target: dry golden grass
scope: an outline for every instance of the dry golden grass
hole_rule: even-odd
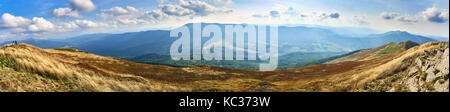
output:
[[[375,80],[380,77],[384,77],[395,74],[402,71],[410,66],[408,60],[424,53],[424,50],[436,49],[440,47],[448,47],[448,42],[431,42],[423,45],[414,47],[409,49],[405,49],[380,56],[375,55],[389,46],[394,46],[405,45],[405,43],[391,43],[374,49],[366,50],[360,52],[328,64],[316,65],[298,69],[290,69],[286,71],[298,70],[299,76],[309,74],[304,71],[315,71],[317,72],[312,72],[310,76],[315,76],[317,77],[299,78],[294,75],[290,74],[289,79],[298,79],[296,80],[285,80],[273,82],[277,86],[271,89],[272,91],[295,92],[346,92],[357,91],[366,84]],[[355,67],[348,68],[351,66],[349,62],[353,62],[358,64],[351,65]],[[334,69],[341,69],[339,70],[332,70]],[[324,71],[324,69],[329,71]]]
[[[402,55],[397,56],[392,58],[394,59],[384,64],[377,67],[355,75],[356,76],[352,79],[357,79],[357,77],[368,77],[364,79],[359,81],[358,86],[359,87],[366,83],[384,75],[387,75],[392,74],[396,72],[409,66],[410,63],[405,63],[404,61],[410,58],[415,57],[419,55],[423,55],[425,50],[437,49],[442,46],[448,46],[448,43],[442,42],[431,42],[423,45],[412,48],[405,51],[401,52]]]
[[[70,83],[65,83],[65,82],[52,79],[41,76],[36,74],[24,72],[17,72],[10,68],[0,68],[0,90],[2,91],[15,92],[56,92],[69,91],[74,90],[74,85]]]
[[[87,67],[80,63],[82,59],[96,62],[100,64],[111,62],[119,62],[119,60],[112,58],[104,57],[86,53],[75,53],[50,49],[45,50],[25,44],[20,44],[18,45],[7,45],[0,48],[0,57],[4,60],[12,60],[14,63],[13,69],[20,71],[37,74],[50,79],[65,83],[70,83],[74,87],[71,87],[67,90],[61,90],[57,89],[49,91],[98,91],[103,92],[126,91],[132,92],[147,91],[190,91],[187,89],[180,88],[167,84],[165,84],[147,79],[131,74],[119,73],[106,70],[100,67],[92,66]],[[124,66],[119,63],[113,66]],[[20,88],[26,88],[25,86]]]
[[[381,47],[369,50],[365,50],[332,63],[314,65],[302,68],[271,71],[258,71],[235,69],[231,69],[208,66],[201,66],[185,68],[177,68],[137,63],[81,52],[70,52],[51,49],[42,49],[29,45],[24,44],[14,45],[7,45],[0,48],[0,64],[13,62],[14,66],[5,67],[10,69],[3,69],[0,73],[0,89],[3,91],[103,91],[107,92],[112,91],[206,91],[220,92],[227,91],[237,92],[266,91],[291,92],[341,92],[356,91],[364,85],[378,78],[393,74],[409,66],[405,60],[423,54],[424,50],[433,49],[444,46],[448,47],[448,42],[431,42],[426,44],[408,49],[403,49],[399,51],[386,53],[376,56],[380,51],[384,50],[389,46],[398,46],[403,44],[392,43]]]
[[[389,54],[398,52],[398,51],[403,51],[408,49],[411,47],[413,47],[418,44],[411,41],[404,41],[406,42],[396,43],[389,43],[379,47],[373,49],[363,50],[360,51],[351,55],[336,59],[326,63],[338,63],[348,61],[364,61],[382,57]],[[397,50],[392,51],[394,52],[388,52],[390,51],[388,50],[393,48],[400,48]]]
[[[371,82],[378,78],[383,77],[394,74],[403,70],[407,68],[410,63],[406,61],[411,58],[415,57],[419,55],[423,55],[425,50],[436,49],[440,47],[448,47],[448,42],[430,42],[423,45],[414,47],[407,50],[404,50],[399,52],[376,58],[370,60],[361,66],[359,66],[357,70],[353,70],[345,73],[332,75],[331,77],[322,79],[315,81],[310,81],[308,86],[319,86],[322,91],[355,91],[362,87],[367,83]]]

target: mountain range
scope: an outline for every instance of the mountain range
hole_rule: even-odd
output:
[[[363,36],[351,36],[334,33],[339,30],[317,27],[297,26],[293,27],[283,26],[279,26],[279,38],[280,54],[286,54],[296,52],[348,52],[361,49],[373,48],[391,42],[400,42],[410,40],[422,44],[431,41],[436,41],[429,37],[411,34],[403,31],[393,31],[380,34],[374,34]],[[115,57],[124,56],[139,56],[152,53],[161,54],[168,54],[170,45],[177,39],[169,38],[170,31],[166,30],[152,30],[150,31],[134,32],[119,34],[95,34],[83,35],[64,39],[40,40],[31,39],[19,41],[20,42],[31,44],[43,48],[52,48],[69,47],[106,56],[111,56]],[[203,23],[202,27],[212,24],[217,25],[224,29],[225,25],[236,25],[234,24]],[[192,32],[192,24],[186,24],[191,30]],[[3,45],[10,42],[8,42],[1,44]]]
[[[169,91],[184,92],[289,92],[449,92],[449,86],[449,46],[448,42],[430,42],[420,45],[411,41],[406,41],[399,43],[389,43],[376,48],[357,51],[322,64],[318,64],[305,67],[267,71],[260,71],[240,69],[233,69],[209,66],[174,67],[159,65],[137,63],[110,57],[105,57],[70,48],[48,49],[42,49],[31,45],[20,43],[16,45],[10,44],[0,47],[0,91],[9,92],[61,92],[66,91],[75,92],[165,92]]]
[[[281,68],[286,68],[301,67],[313,64],[318,64],[322,60],[354,51],[364,49],[374,48],[392,42],[400,42],[408,40],[416,42],[420,44],[436,40],[428,37],[417,35],[402,31],[394,31],[378,34],[366,34],[371,31],[362,30],[365,35],[358,33],[354,35],[349,34],[348,30],[344,30],[337,28],[329,28],[309,26],[279,26],[278,44],[279,48],[280,64]],[[165,65],[187,66],[192,65],[211,65],[232,68],[246,67],[243,69],[255,68],[255,64],[251,62],[245,62],[239,63],[243,66],[228,66],[227,62],[210,62],[206,61],[182,62],[173,62],[169,60],[161,60],[155,61],[155,58],[169,59],[170,45],[177,39],[169,37],[171,32],[167,30],[152,30],[150,31],[134,32],[119,34],[94,34],[84,35],[63,39],[36,40],[32,39],[19,41],[20,42],[29,44],[44,48],[75,48],[86,52],[98,54],[104,56],[116,57],[136,61],[155,64],[157,63]],[[224,30],[226,25],[237,25],[235,24],[202,23],[202,28],[208,25],[217,25]],[[193,23],[185,25],[192,31]],[[351,30],[356,32],[359,30]]]

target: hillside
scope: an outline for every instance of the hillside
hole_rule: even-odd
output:
[[[221,92],[225,91],[242,92],[262,92],[266,91],[295,92],[308,92],[359,91],[363,92],[370,91],[382,92],[387,91],[448,91],[448,42],[431,42],[421,45],[417,45],[411,42],[402,43],[392,43],[368,51],[364,50],[338,59],[330,63],[314,65],[306,67],[271,71],[258,71],[239,69],[232,69],[209,66],[200,66],[177,68],[165,66],[136,63],[109,57],[104,57],[80,51],[63,49],[42,49],[25,44],[3,46],[0,50],[1,63],[0,82],[0,91],[137,91],[198,91]]]
[[[267,63],[267,61],[255,60],[232,60],[234,61],[226,60],[183,60],[175,61],[171,59],[170,55],[152,54],[148,54],[140,56],[132,57],[128,57],[120,58],[126,60],[150,64],[160,65],[164,65],[176,67],[185,67],[194,66],[207,65],[227,68],[236,69],[240,69],[259,70],[259,63]],[[306,53],[300,52],[290,53],[285,55],[281,55],[279,58],[278,69],[282,69],[295,68],[304,67],[309,65],[318,64],[328,61],[327,59],[333,58],[334,56],[345,53],[329,52],[310,52]]]
[[[449,76],[448,78],[449,70],[449,49],[447,44],[447,48],[442,47],[435,49],[428,49],[423,51],[423,54],[413,56],[406,59],[402,61],[403,64],[399,70],[391,74],[381,76],[374,80],[366,84],[363,88],[357,91],[404,91],[433,92],[437,91],[442,92],[449,92]]]
[[[358,62],[362,61],[369,62],[374,62],[379,61],[377,65],[366,70],[359,68],[361,72],[354,75],[351,79],[357,81],[351,90],[354,91],[377,92],[383,92],[387,91],[394,92],[429,92],[434,91],[445,92],[449,92],[448,67],[449,63],[448,58],[448,51],[449,53],[448,42],[432,42],[419,46],[415,43],[410,41],[398,43],[392,43],[373,49],[363,50],[348,56],[344,57],[328,62],[328,64],[334,63],[351,62]]]
[[[0,64],[2,68],[0,76],[0,90],[5,91],[105,91],[103,92],[114,91],[183,91],[184,89],[140,77],[132,74],[145,71],[154,71],[156,72],[171,69],[167,67],[147,65],[130,62],[96,55],[87,53],[60,49],[56,50],[52,49],[42,49],[26,44],[19,44],[17,45],[7,45],[0,48]],[[143,71],[135,70],[135,67],[138,67]]]
[[[420,45],[416,43],[411,41],[404,41],[406,42],[394,43],[389,43],[385,45],[373,49],[361,50],[357,52],[351,54],[351,55],[336,59],[326,63],[337,63],[347,61],[361,61],[368,60],[380,57],[380,56],[387,55],[389,54],[407,50],[415,46],[416,46]]]
[[[285,69],[303,67],[315,64],[319,64],[327,61],[337,56],[354,51],[362,49],[369,49],[378,47],[393,42],[402,42],[408,40],[421,44],[436,40],[423,36],[417,35],[402,31],[392,31],[384,33],[367,35],[358,34],[352,35],[352,30],[359,33],[356,29],[348,28],[336,28],[313,26],[279,26],[278,39],[279,57],[279,69]],[[18,41],[46,49],[67,47],[74,48],[87,52],[103,56],[119,58],[131,61],[158,65],[181,66],[193,66],[206,65],[237,69],[245,69],[258,70],[260,60],[254,61],[236,61],[232,62],[228,61],[181,61],[173,62],[169,57],[170,45],[178,38],[170,38],[170,30],[149,30],[151,31],[132,32],[117,34],[104,34],[106,33],[83,35],[64,39],[60,38],[56,39],[40,40],[32,39]],[[229,24],[207,23],[202,23],[202,27],[209,25],[217,25],[224,30],[226,25],[248,25],[246,24]],[[193,32],[193,23],[185,25]],[[202,37],[202,43],[206,42],[211,37]],[[7,44],[11,42],[6,42],[2,44]],[[224,31],[221,35],[224,36]],[[194,38],[191,35],[191,40]]]
[[[402,42],[408,40],[421,44],[435,40],[428,37],[417,35],[402,31],[392,31],[384,33],[361,36],[350,36],[349,31],[345,30],[332,30],[335,28],[331,28],[300,26],[291,27],[285,26],[281,26],[278,28],[279,48],[279,55],[285,55],[293,53],[312,53],[323,52],[327,53],[334,52],[338,53],[343,52],[349,52],[361,49],[375,48],[391,42]],[[18,42],[30,44],[42,48],[56,48],[67,47],[76,48],[88,52],[104,56],[120,57],[129,56],[133,56],[131,57],[153,54],[168,55],[170,50],[170,45],[177,39],[170,37],[170,30],[149,30],[151,31],[132,32],[117,34],[94,34],[84,35],[63,39],[35,40],[37,39],[23,40]],[[229,24],[203,23],[202,27],[209,25],[217,25],[224,30],[226,25],[247,25],[245,24]],[[193,24],[191,23],[185,25],[193,32]],[[211,38],[203,38],[201,42],[206,42],[206,40]],[[3,45],[11,42],[6,42],[1,45]]]

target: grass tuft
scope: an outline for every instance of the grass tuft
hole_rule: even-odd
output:
[[[69,48],[56,48],[55,50],[63,51],[74,52],[81,52],[77,49]]]

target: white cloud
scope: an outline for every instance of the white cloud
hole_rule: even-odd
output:
[[[81,11],[90,12],[95,10],[96,8],[95,4],[90,0],[71,0],[70,3],[70,7],[71,5],[72,9]]]
[[[57,32],[61,32],[78,31],[86,31],[87,29],[96,28],[109,28],[114,25],[110,25],[102,22],[96,22],[88,20],[75,20],[75,21],[60,23],[57,28],[56,31]]]
[[[159,6],[162,11],[163,12],[168,15],[177,16],[185,16],[194,14],[194,12],[193,11],[182,7],[177,5],[167,4],[165,5],[163,5]]]
[[[92,21],[86,20],[75,20],[75,21],[60,23],[57,28],[59,28],[55,31],[60,32],[65,32],[77,30],[84,30],[88,29],[93,28],[108,27],[110,25],[103,23],[97,23]]]
[[[23,17],[17,16],[12,15],[8,13],[4,13],[1,18],[0,21],[0,28],[14,28],[26,26],[30,24],[31,24],[32,21]]]
[[[50,13],[54,16],[59,17],[69,17],[82,18],[81,14],[80,16],[80,11],[89,12],[94,11],[96,8],[95,4],[90,0],[70,0],[70,8],[59,8],[55,9]]]
[[[13,40],[18,40],[23,39],[17,36],[23,36],[28,34],[18,33],[17,34],[15,33],[5,32],[7,33],[0,33],[0,42],[3,42]]]
[[[35,17],[31,20],[33,21],[31,25],[28,26],[28,31],[33,32],[44,32],[53,30],[55,28],[54,24],[53,24],[50,22],[41,17]]]
[[[121,7],[113,7],[113,8],[105,10],[102,12],[114,14],[115,15],[119,15],[128,14],[129,12],[129,11]]]
[[[55,29],[55,25],[49,21],[41,17],[33,17],[32,20],[23,17],[10,15],[12,14],[4,13],[6,14],[3,14],[1,19],[0,22],[0,28],[4,28],[8,32],[1,34],[5,37],[5,36],[9,36],[5,38],[10,38],[11,39],[24,37],[29,36],[41,36],[41,35],[52,31]]]
[[[269,16],[262,14],[253,14],[252,17],[259,18],[267,18]]]
[[[153,11],[149,11],[145,12],[143,16],[140,18],[146,18],[151,19],[160,20],[166,17],[167,17],[167,15],[161,11],[159,10],[155,10]]]
[[[420,20],[416,17],[410,16],[400,16],[395,19],[398,21],[399,21],[407,23],[416,23]]]
[[[398,13],[392,12],[394,13],[382,12],[380,15],[380,17],[386,20],[391,20],[396,18],[400,16],[400,14]]]
[[[449,19],[449,13],[448,9],[442,9],[440,10],[434,7],[433,8],[429,8],[421,13],[425,20],[432,22],[439,23],[444,23],[448,21]]]
[[[321,17],[326,18],[338,19],[340,16],[341,15],[337,12],[333,12],[329,13],[322,13]]]
[[[58,27],[57,31],[60,32],[64,32],[71,31],[81,28],[74,22],[69,22],[67,23],[61,23]]]
[[[139,10],[134,7],[128,6],[126,6],[126,9],[131,13],[139,12]]]
[[[448,9],[442,9],[440,10],[434,7],[431,8],[429,8],[413,16],[406,15],[402,15],[399,13],[394,12],[390,13],[386,12],[381,13],[380,16],[382,19],[389,20],[395,20],[406,23],[415,23],[419,22],[422,17],[424,21],[427,21],[437,23],[444,23],[448,21],[449,19]]]
[[[369,23],[367,21],[367,17],[365,16],[353,16],[351,20],[353,25],[368,25]]]
[[[41,17],[33,17],[32,21],[28,19],[23,17],[18,16],[14,16],[10,14],[6,13],[4,14],[3,14],[1,19],[0,22],[0,27],[3,28],[9,29],[13,34],[24,33],[43,32],[45,32],[53,30],[55,26],[54,24]]]
[[[140,11],[135,8],[130,6],[125,7],[127,8],[117,7],[118,6],[111,8],[110,9],[102,10],[102,12],[106,14],[110,14],[116,16],[125,15],[139,12]]]
[[[203,16],[207,16],[211,14],[220,13],[229,13],[234,11],[226,8],[218,8],[211,5],[205,2],[199,1],[189,1],[179,0],[178,3],[179,3],[181,7],[188,9],[196,13],[194,14],[196,15]]]
[[[122,24],[127,24],[125,25],[130,24],[135,24],[133,25],[139,24],[143,24],[148,23],[148,21],[141,19],[132,18],[134,19],[128,19],[124,18],[126,19],[118,19],[117,21]]]
[[[115,26],[120,25],[118,24],[122,25],[135,24],[133,25],[139,24],[143,24],[152,22],[156,22],[154,21],[163,17],[163,16],[161,11],[156,11],[158,10],[152,11],[142,12],[135,8],[130,6],[124,7],[119,7],[117,6],[112,8],[103,10],[101,14],[97,14],[97,16],[102,18],[111,24],[112,24]]]
[[[18,33],[27,32],[27,29],[23,28],[13,28],[10,30],[14,33]]]
[[[65,16],[72,17],[80,18],[82,17],[78,12],[78,11],[70,9],[71,8],[56,8],[58,9],[54,9],[52,13],[54,16],[59,17]]]
[[[169,0],[158,0],[158,3],[161,4],[167,2]]]
[[[333,23],[333,24],[340,20],[341,15],[340,14],[340,13],[336,11],[332,12],[309,12],[296,9],[292,7],[284,6],[285,5],[276,4],[268,11],[260,13],[261,12],[257,12],[251,15],[252,18],[255,18],[260,21],[267,21],[262,23],[266,23],[287,24],[317,24],[315,23],[324,24]]]
[[[270,11],[270,15],[273,17],[280,17],[280,15],[281,15],[279,11]]]
[[[178,0],[177,4],[163,4],[159,5],[159,10],[165,14],[171,16],[208,16],[213,14],[224,13],[228,13],[233,12],[233,10],[226,8],[219,8],[211,5],[203,1],[196,1]]]
[[[415,23],[419,22],[419,20],[416,16],[404,15],[399,14],[401,13],[393,12],[382,12],[380,15],[381,18],[385,20],[394,20],[405,23]]]
[[[0,34],[0,39],[3,40],[6,38],[10,38],[16,36],[10,33],[3,33],[5,34]]]
[[[127,18],[131,18],[136,16],[139,15],[139,10],[133,7],[129,6],[128,6],[124,8],[116,6],[117,7],[115,7],[108,9],[104,9],[101,14],[97,14],[97,16],[103,18],[103,19],[116,18],[121,18],[119,19]]]
[[[222,4],[231,4],[232,2],[232,0],[209,0],[215,3]]]
[[[103,24],[99,24],[92,21],[86,20],[76,20],[73,22],[81,28],[92,28],[104,26],[108,26],[107,25],[102,23]]]

